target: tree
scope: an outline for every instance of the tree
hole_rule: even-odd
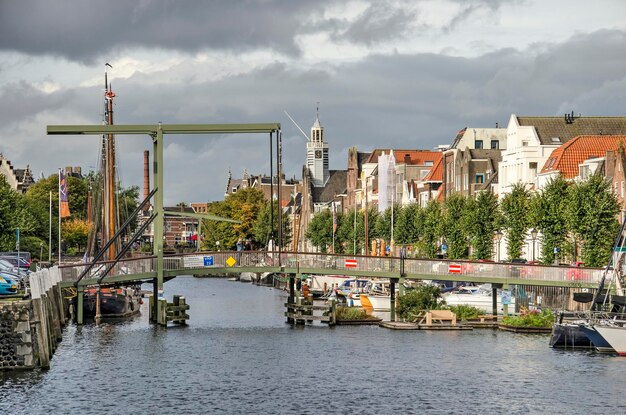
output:
[[[567,222],[577,241],[582,244],[582,253],[581,258],[586,266],[595,267],[605,265],[611,253],[612,245],[619,228],[617,217],[620,208],[614,195],[611,191],[610,184],[597,172],[582,182],[576,183],[572,186],[570,194],[571,198],[567,210]]]
[[[270,210],[270,203],[266,201],[257,216],[253,230],[255,242],[267,247],[272,230],[276,239],[277,237],[278,207],[277,201],[272,202],[273,212]],[[282,247],[287,247],[291,243],[292,237],[291,221],[287,215],[282,215]],[[270,224],[273,215],[273,222]]]
[[[490,191],[480,192],[474,198],[467,200],[465,221],[470,239],[473,249],[472,255],[474,259],[488,259],[492,257],[494,232],[497,230],[500,216],[497,197]]]
[[[464,226],[466,202],[466,198],[459,193],[454,193],[445,199],[443,206],[443,235],[447,244],[447,257],[453,259],[466,258],[468,250],[468,242]]]
[[[398,244],[403,244],[403,245],[416,243],[418,241],[420,234],[420,230],[417,226],[417,217],[421,208],[417,203],[410,203],[399,210],[394,226],[394,235]]]
[[[118,200],[120,226],[127,220],[132,212],[136,209],[139,204],[139,187],[135,186],[133,186],[126,188],[121,188],[118,192],[117,200]],[[135,230],[138,223],[137,216],[131,221],[123,236],[132,236],[134,228]]]
[[[564,252],[568,232],[567,219],[567,212],[570,201],[570,183],[561,176],[550,179],[546,186],[537,194],[531,198],[529,211],[530,225],[534,227],[541,232],[541,252],[540,257],[543,264],[552,264],[555,260],[554,248],[557,248],[559,252]]]
[[[68,198],[71,216],[73,218],[86,219],[87,215],[87,203],[89,187],[89,183],[87,179],[67,176]],[[53,214],[58,216],[58,197],[59,189],[58,174],[52,174],[47,178],[41,179],[29,187],[26,196],[32,200],[36,200],[42,205],[48,207],[49,203],[50,193],[52,194]]]
[[[90,227],[89,223],[85,220],[77,219],[73,219],[62,222],[62,238],[66,243],[68,248],[72,247],[79,251],[83,249],[86,245]]]
[[[17,222],[15,214],[19,203],[19,194],[10,187],[4,176],[0,175],[0,250],[13,250],[15,247],[15,231],[17,226]]]
[[[435,258],[439,249],[439,242],[442,235],[442,228],[443,216],[441,204],[437,200],[433,199],[428,202],[428,203],[425,209],[423,218],[418,217],[418,221],[422,223],[422,237],[418,244],[419,253],[428,258]]]
[[[203,233],[205,237],[203,249],[234,249],[238,239],[254,239],[254,229],[257,217],[264,205],[263,194],[260,190],[253,188],[246,188],[235,193],[231,193],[222,201],[209,204],[208,209],[208,213],[222,217],[234,219],[242,222],[238,224],[219,221],[203,221]]]
[[[332,213],[328,210],[324,210],[314,215],[309,224],[306,236],[316,248],[325,253],[332,244],[333,237],[332,233],[333,229],[332,220],[333,222]]]
[[[530,202],[530,193],[522,183],[516,183],[513,187],[511,192],[506,194],[502,201],[501,205],[506,232],[507,246],[507,254],[509,260],[521,257],[525,236],[529,226],[529,220],[528,213]]]

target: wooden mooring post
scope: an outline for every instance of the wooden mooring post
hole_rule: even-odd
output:
[[[167,323],[171,321],[175,324],[182,325],[187,325],[187,320],[191,317],[185,312],[190,309],[190,305],[186,303],[185,297],[180,295],[173,295],[173,303],[168,303],[166,299],[162,298],[154,299],[152,296],[150,299],[151,309],[150,316],[150,320],[155,322],[162,326],[167,326]],[[155,320],[152,306],[154,301],[158,301],[159,307],[159,314]]]
[[[289,323],[292,324],[304,324],[307,322],[311,323],[316,320],[326,323],[330,326],[336,325],[336,300],[330,300],[327,304],[321,305],[314,305],[312,301],[301,301],[299,296],[298,296],[295,303],[285,303],[287,310],[285,314]],[[322,315],[313,315],[314,310],[318,310],[323,311]]]

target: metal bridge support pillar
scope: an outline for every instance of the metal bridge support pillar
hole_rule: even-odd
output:
[[[295,279],[296,275],[299,279],[300,278],[300,274],[289,274],[289,289],[288,304],[295,304]],[[294,319],[288,317],[287,321],[290,325],[295,323]],[[287,311],[290,312],[293,310],[288,307]]]
[[[154,223],[153,255],[156,256],[156,277],[154,281],[153,294],[157,300],[159,290],[163,290],[164,276],[163,244],[164,232],[163,186],[164,175],[163,172],[163,132],[160,123],[156,132],[152,137],[153,141],[153,172],[155,187],[157,190],[154,196],[154,211],[157,217]],[[158,317],[162,315],[162,303],[159,301],[154,301],[154,315],[158,323],[163,324]]]
[[[498,288],[502,288],[502,284],[498,284],[492,283],[492,313],[494,317],[497,317],[498,313],[497,298],[498,300],[497,292]]]
[[[503,314],[504,316],[508,316],[508,304],[503,304]],[[509,289],[509,285],[505,283],[502,287],[503,290],[507,290]]]
[[[395,291],[396,283],[398,283],[399,279],[397,278],[391,278],[390,281],[390,321],[396,321],[395,304],[396,300]]]
[[[83,314],[84,308],[83,310],[84,302],[84,293],[82,288],[78,286],[77,291],[76,312],[76,322],[79,326],[83,324]]]

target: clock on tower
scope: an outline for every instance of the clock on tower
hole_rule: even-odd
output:
[[[315,153],[315,158],[319,159],[322,158],[322,151],[320,150],[316,150]]]

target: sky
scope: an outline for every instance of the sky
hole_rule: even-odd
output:
[[[346,169],[348,147],[366,151],[377,148],[432,149],[441,144],[450,144],[460,128],[506,126],[511,114],[554,116],[573,111],[585,115],[624,116],[626,107],[626,1],[555,0],[551,1],[513,0],[335,1],[315,0],[202,1],[132,0],[94,1],[0,0],[0,151],[17,169],[29,165],[36,177],[47,176],[66,166],[81,166],[84,172],[98,167],[99,138],[95,136],[46,136],[46,125],[101,124],[103,120],[105,63],[109,63],[108,76],[115,94],[114,120],[116,124],[195,123],[282,123],[285,176],[300,178],[305,160],[305,138],[285,114],[286,110],[308,135],[316,117],[316,107],[330,148],[330,169]],[[222,200],[229,170],[236,179],[246,169],[252,174],[269,174],[269,141],[266,135],[165,136],[165,205]],[[117,136],[118,166],[122,186],[143,186],[143,150],[153,150],[148,136]]]

